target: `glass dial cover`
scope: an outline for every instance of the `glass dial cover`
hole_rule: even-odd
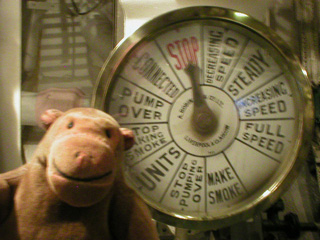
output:
[[[192,7],[174,11],[156,18],[147,23],[117,47],[102,69],[93,99],[93,106],[104,110],[114,116],[122,126],[132,129],[135,135],[135,144],[132,149],[125,152],[124,166],[126,179],[132,186],[152,208],[156,219],[175,226],[204,229],[221,227],[247,218],[270,205],[288,185],[292,179],[299,163],[306,155],[308,142],[312,133],[313,111],[310,86],[296,58],[282,41],[267,27],[247,15],[228,9],[212,7]],[[186,70],[191,65],[198,70],[192,74]],[[204,126],[209,128],[202,131],[196,128]]]

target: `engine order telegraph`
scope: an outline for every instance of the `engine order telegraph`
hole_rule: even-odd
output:
[[[313,110],[311,88],[297,59],[283,42],[267,27],[245,14],[228,9],[212,7],[190,7],[167,13],[148,22],[118,46],[105,64],[96,87],[93,102],[93,106],[104,110],[113,115],[122,125],[135,131],[136,145],[126,153],[125,169],[127,179],[154,210],[155,218],[163,222],[180,227],[204,229],[221,227],[249,217],[273,203],[293,178],[300,160],[306,156],[308,143],[311,137],[313,121]]]

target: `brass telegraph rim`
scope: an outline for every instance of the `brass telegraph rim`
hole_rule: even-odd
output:
[[[311,139],[313,127],[313,104],[311,87],[297,57],[293,53],[284,41],[279,37],[269,28],[260,22],[245,14],[234,10],[217,7],[201,6],[199,7],[191,7],[179,9],[173,11],[159,16],[151,20],[142,26],[133,34],[119,43],[113,51],[103,66],[96,83],[92,99],[92,107],[105,110],[105,103],[110,85],[121,67],[121,64],[130,53],[141,43],[164,30],[174,25],[179,24],[188,23],[197,20],[220,21],[224,24],[232,24],[240,28],[247,29],[252,35],[260,38],[273,48],[282,59],[277,59],[283,62],[287,71],[291,78],[295,77],[295,81],[290,83],[291,88],[295,91],[295,96],[297,104],[297,140],[293,146],[292,153],[282,162],[289,163],[288,167],[281,164],[283,171],[277,171],[275,176],[272,177],[264,187],[253,194],[235,210],[230,213],[226,213],[218,216],[212,216],[196,217],[169,211],[146,199],[153,212],[155,219],[162,222],[179,227],[194,229],[216,229],[238,221],[246,219],[265,209],[271,205],[289,185],[293,178],[297,175],[299,167],[307,156],[308,152],[308,146]]]

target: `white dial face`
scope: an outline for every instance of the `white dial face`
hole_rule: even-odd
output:
[[[231,210],[249,203],[268,191],[272,184],[270,180],[275,176],[279,176],[280,169],[291,164],[290,155],[295,147],[299,131],[299,117],[293,85],[294,80],[283,64],[280,54],[268,43],[251,31],[229,22],[220,24],[216,21],[198,20],[176,24],[139,43],[126,57],[113,77],[105,104],[105,110],[114,116],[122,126],[132,129],[135,135],[135,145],[125,153],[125,171],[128,180],[152,207],[170,214],[206,219],[227,215]],[[189,65],[198,66],[199,74],[192,77],[186,69]],[[196,128],[203,126],[208,130],[201,131]]]

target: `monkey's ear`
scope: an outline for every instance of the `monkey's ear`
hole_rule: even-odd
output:
[[[40,117],[42,129],[43,127],[46,130],[50,127],[53,122],[63,114],[63,112],[59,110],[55,109],[47,109]]]
[[[124,138],[124,146],[125,150],[127,150],[131,148],[134,144],[135,140],[134,142],[134,136],[133,132],[129,129],[125,128],[120,128],[120,131],[121,133]]]

